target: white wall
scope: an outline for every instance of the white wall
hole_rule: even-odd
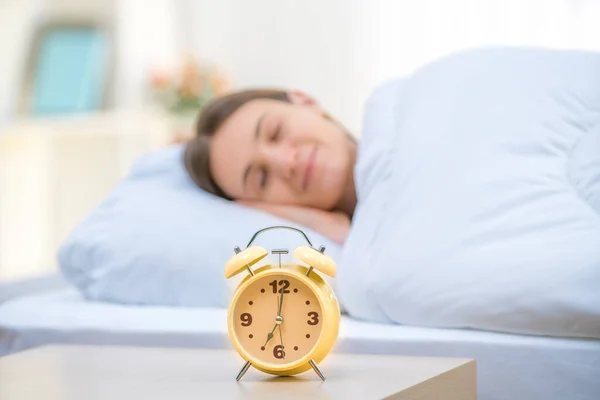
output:
[[[0,5],[0,120],[0,126],[6,123],[15,110],[18,93],[23,77],[24,63],[27,52],[27,47],[32,30],[32,26],[43,11],[43,0],[1,0]]]
[[[151,70],[155,68],[171,68],[177,66],[183,57],[183,49],[181,45],[183,41],[184,29],[180,20],[183,2],[170,0],[122,0],[115,2],[114,32],[117,43],[115,65],[115,80],[112,97],[114,106],[120,108],[140,108],[146,98],[147,84]]]
[[[219,63],[230,73],[237,88],[263,86],[301,89],[317,97],[331,113],[354,132],[359,130],[362,101],[354,92],[357,73],[355,61],[354,36],[357,32],[354,28],[354,0],[302,1],[246,0],[188,0],[186,14],[189,18],[190,36],[187,44],[201,57]]]
[[[275,0],[187,0],[185,4],[190,34],[188,45],[201,56],[222,64],[230,71],[237,87],[268,85],[300,88],[317,96],[328,109],[355,133],[359,135],[363,103],[375,85],[392,77],[408,74],[422,64],[457,50],[488,45],[533,45],[558,48],[600,49],[600,1],[592,0],[329,0],[280,1]]]
[[[438,57],[460,50],[474,47],[504,45],[581,49],[600,51],[600,0],[437,0],[403,1],[369,0],[360,2],[363,18],[361,40],[365,58],[369,60],[367,71],[368,79],[375,81],[410,72],[415,68]]]
[[[356,17],[354,28],[356,41],[353,45],[355,50],[355,58],[360,64],[356,69],[361,72],[351,81],[357,86],[355,90],[359,97],[365,98],[376,85],[391,78],[409,74],[417,68],[442,56],[465,49],[486,46],[539,46],[549,48],[576,49],[600,51],[600,1],[596,0],[420,0],[410,1],[368,0],[356,0],[352,3]]]

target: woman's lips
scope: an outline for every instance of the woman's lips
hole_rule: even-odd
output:
[[[310,154],[307,161],[306,166],[303,183],[303,189],[306,190],[309,186],[314,168],[315,160],[316,156],[317,146],[315,145]]]

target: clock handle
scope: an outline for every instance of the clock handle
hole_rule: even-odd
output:
[[[303,245],[297,248],[294,252],[297,258],[305,262],[310,266],[307,275],[308,277],[314,268],[332,277],[336,276],[336,266],[334,261],[329,257],[324,254],[325,247],[321,245],[318,250],[313,247],[311,242],[305,233],[301,230],[293,227],[282,225],[276,225],[263,228],[255,233],[244,250],[237,247],[234,250],[236,254],[228,261],[225,267],[225,277],[229,278],[247,269],[252,276],[254,274],[250,267],[257,262],[267,256],[268,252],[263,247],[257,246],[251,246],[255,239],[262,233],[270,230],[279,229],[288,229],[300,233],[309,245]],[[274,252],[279,255],[282,250],[278,250]]]
[[[270,226],[262,229],[258,231],[253,235],[248,244],[246,247],[248,247],[253,243],[257,236],[267,231],[277,229],[287,229],[295,231],[301,234],[310,246],[312,247],[312,243],[311,242],[305,233],[301,230],[293,227],[282,225],[277,225],[275,226]]]

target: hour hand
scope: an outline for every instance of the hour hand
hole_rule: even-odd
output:
[[[277,328],[277,324],[276,323],[272,331],[268,333],[268,336],[264,346],[266,346],[267,343],[273,338],[275,329]]]

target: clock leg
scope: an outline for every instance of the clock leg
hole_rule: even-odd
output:
[[[323,375],[315,362],[311,359],[309,362],[310,365],[320,378],[324,381],[325,381],[325,377]]]
[[[239,381],[242,377],[247,371],[252,364],[248,361],[247,361],[240,371],[236,379],[236,381]]]

